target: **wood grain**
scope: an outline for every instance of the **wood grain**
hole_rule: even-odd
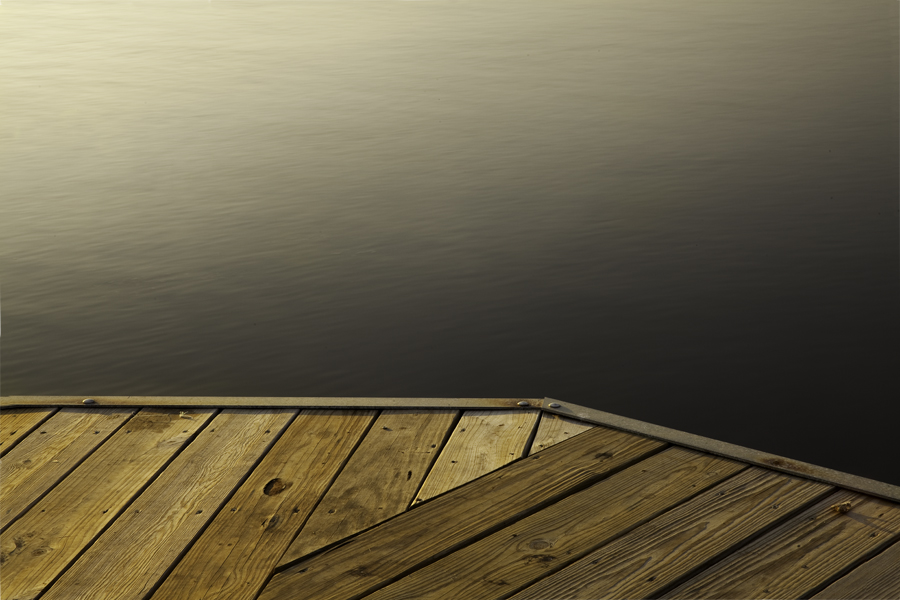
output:
[[[856,600],[864,598],[870,600],[895,600],[900,597],[900,541],[895,541],[890,547],[858,567],[817,594],[812,598],[826,600]]]
[[[566,439],[593,428],[595,425],[590,423],[546,412],[541,414],[539,426],[534,440],[531,446],[529,455],[550,447]]]
[[[744,464],[680,448],[669,448],[456,552],[368,596],[366,600],[498,600],[570,564],[594,549],[741,470]]]
[[[652,597],[690,573],[786,516],[801,509],[829,490],[830,486],[756,468],[750,468],[590,554],[568,568],[558,572],[514,596],[515,600],[546,598],[562,598],[582,600],[600,598],[641,598]]]
[[[454,410],[397,410],[383,412],[339,476],[279,563],[284,564],[295,561],[312,552],[377,524],[406,510],[414,498],[458,413]]]
[[[35,599],[131,501],[134,497],[187,442],[196,431],[210,420],[216,411],[212,409],[190,411],[190,419],[181,418],[178,410],[146,408],[142,410],[0,536],[0,599]]]
[[[354,598],[382,587],[398,576],[471,543],[603,478],[607,475],[664,447],[663,443],[601,427],[597,427],[553,447],[488,474],[464,486],[451,490],[421,506],[406,512],[339,545],[298,563],[275,576],[263,591],[261,599],[315,598],[319,600]]]
[[[416,497],[415,503],[422,502],[475,479],[523,456],[540,414],[538,410],[520,410],[505,411],[466,411],[463,415]]]
[[[313,410],[304,412],[295,420],[246,481],[229,501],[153,596],[154,600],[225,598],[235,600],[255,598],[279,559],[375,418],[376,411],[329,411]]]
[[[126,420],[138,409],[101,409],[67,408],[59,411],[34,430],[4,457],[0,471],[0,529],[4,529],[71,471],[91,452],[102,443]]]
[[[174,564],[262,455],[266,452],[278,435],[297,413],[296,409],[271,409],[253,410],[227,409],[218,414],[198,436],[60,578],[42,598],[47,600],[104,599],[128,600],[144,598]]]
[[[14,408],[0,410],[0,458],[4,455],[32,430],[56,412],[57,408]]]
[[[665,597],[671,598],[804,598],[829,581],[832,575],[849,568],[885,546],[900,533],[900,505],[843,490],[829,496],[764,536],[695,577]],[[845,502],[852,503],[849,512],[843,513],[830,507]]]

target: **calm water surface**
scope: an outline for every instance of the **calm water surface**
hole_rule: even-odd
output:
[[[884,1],[458,0],[426,2],[5,2],[0,7],[0,263],[3,394],[308,396],[553,397],[900,484],[895,458],[900,388],[900,292],[898,253],[898,4]]]

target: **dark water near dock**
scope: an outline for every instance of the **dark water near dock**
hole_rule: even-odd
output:
[[[0,284],[2,316],[2,394],[499,397],[549,396],[898,484],[896,443],[900,389],[900,287],[898,249],[898,4],[892,1],[690,2],[638,1],[230,2],[5,2],[0,7]]]

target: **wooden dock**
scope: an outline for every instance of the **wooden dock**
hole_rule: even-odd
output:
[[[0,600],[147,599],[484,599],[546,600],[616,598],[900,598],[900,488],[886,484],[549,399],[218,398],[72,397],[7,397],[0,403]]]

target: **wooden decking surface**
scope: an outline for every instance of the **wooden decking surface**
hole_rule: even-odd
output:
[[[900,504],[831,484],[532,408],[472,409],[461,402],[459,406],[396,409],[271,407],[239,408],[150,406],[5,408],[0,413],[0,600],[41,599],[407,599],[788,598],[900,598]]]

